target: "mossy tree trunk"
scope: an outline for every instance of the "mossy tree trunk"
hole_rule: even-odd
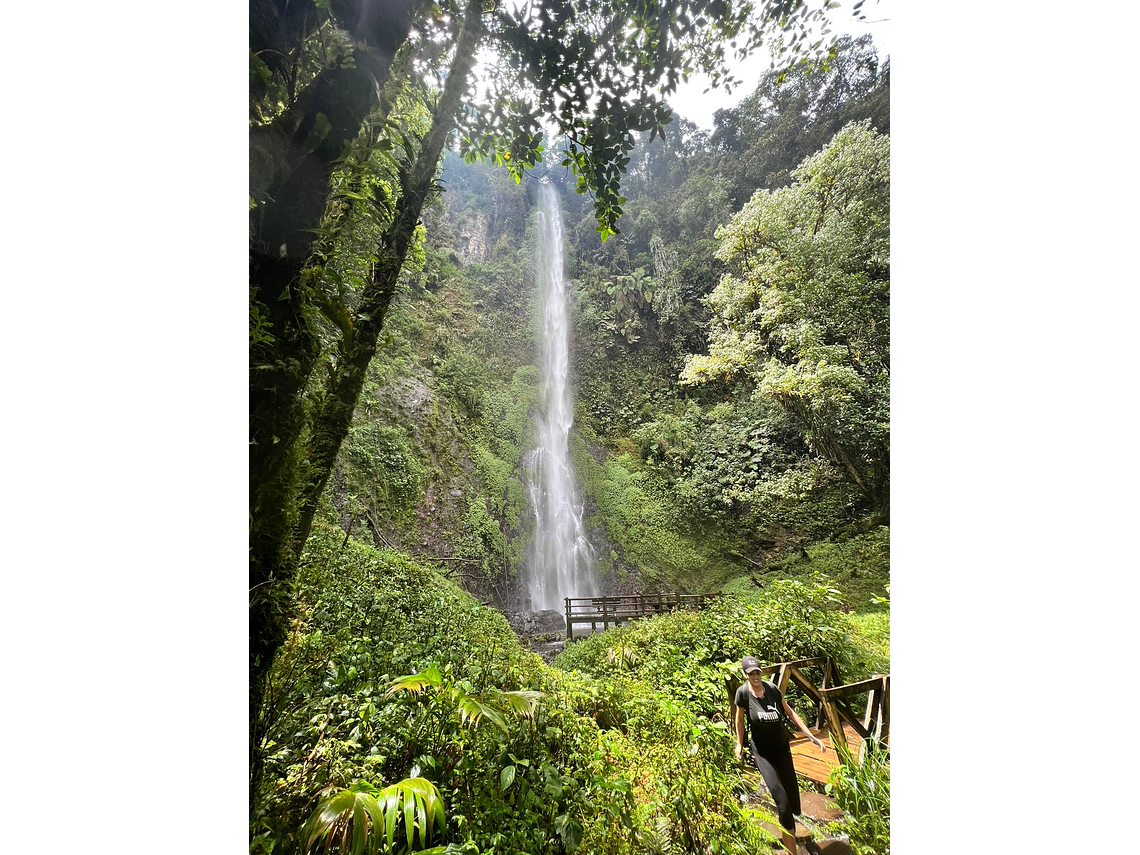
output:
[[[272,123],[250,128],[250,197],[258,204],[251,216],[253,252],[272,258],[288,257],[300,264],[306,259],[326,205],[330,177],[347,144],[357,136],[366,118],[377,108],[377,92],[382,89],[398,49],[406,41],[418,14],[428,5],[426,0],[392,0],[378,5],[353,0],[339,0],[335,5],[338,20],[357,41],[352,64],[339,63],[321,70]],[[251,6],[251,49],[268,58],[299,54],[319,15],[315,8],[303,18],[293,8],[308,4],[281,0],[261,0],[254,6],[268,7],[258,18],[271,21],[257,28]]]
[[[373,278],[364,291],[350,331],[339,342],[336,366],[325,385],[325,393],[313,417],[313,430],[299,512],[300,517],[294,546],[298,551],[307,537],[318,500],[331,474],[339,448],[346,436],[362,390],[368,365],[375,354],[379,335],[424,204],[430,192],[446,139],[455,126],[455,119],[475,61],[475,53],[482,35],[481,0],[470,4],[440,101],[433,114],[433,120],[418,157],[400,176],[401,191],[392,222],[382,236],[376,252],[378,260]]]
[[[300,553],[307,538],[318,501],[332,471],[340,447],[348,431],[381,330],[423,206],[429,195],[446,138],[453,129],[483,31],[482,0],[472,0],[468,5],[445,86],[417,158],[400,170],[400,196],[392,220],[380,238],[374,275],[337,347],[336,364],[317,399],[306,403],[302,393],[320,354],[316,332],[307,324],[294,268],[289,260],[263,256],[251,262],[251,278],[266,282],[279,297],[269,309],[277,336],[278,325],[290,335],[276,341],[278,362],[254,367],[251,381],[250,694],[250,780],[252,805],[261,776],[260,744],[262,737],[259,714],[269,668],[284,638],[292,606],[292,588]]]
[[[250,441],[251,550],[261,551],[256,542],[264,535],[283,543],[281,532],[295,524],[295,515],[285,512],[295,476],[292,462],[305,425],[300,397],[320,354],[320,344],[307,316],[307,300],[297,281],[312,248],[315,230],[320,226],[329,195],[329,180],[337,162],[377,104],[377,85],[383,83],[399,46],[405,41],[425,0],[397,0],[383,5],[383,13],[363,14],[370,6],[355,0],[338,0],[336,10],[351,33],[370,43],[356,51],[356,67],[339,65],[322,70],[275,122],[250,129],[250,197],[257,205],[251,213],[250,300],[257,303],[267,318],[270,341],[251,348]],[[316,8],[302,0],[257,0],[250,8],[250,49],[279,63],[290,51],[297,52],[320,20]]]

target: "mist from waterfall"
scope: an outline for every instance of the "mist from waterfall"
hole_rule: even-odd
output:
[[[573,421],[573,406],[568,379],[569,288],[564,275],[562,218],[555,189],[545,183],[540,190],[538,266],[538,284],[543,296],[543,332],[541,349],[542,411],[536,416],[536,446],[526,457],[527,487],[536,523],[528,580],[530,608],[564,610],[564,597],[597,595],[598,589],[593,568],[593,557],[582,522],[583,508],[578,496],[567,442]]]

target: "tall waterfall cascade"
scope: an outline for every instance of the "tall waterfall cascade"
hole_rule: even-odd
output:
[[[598,591],[592,552],[583,527],[583,505],[579,497],[569,451],[569,434],[574,419],[569,378],[569,287],[564,273],[562,220],[557,196],[551,185],[543,185],[540,194],[538,265],[538,285],[543,297],[543,332],[541,350],[541,383],[542,409],[535,419],[536,447],[526,456],[527,488],[536,523],[528,580],[531,610],[564,609],[563,597],[596,595]]]

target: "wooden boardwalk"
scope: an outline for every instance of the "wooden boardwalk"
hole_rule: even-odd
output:
[[[831,770],[841,764],[833,744],[833,738],[827,727],[810,729],[824,743],[825,752],[821,754],[820,750],[803,735],[791,740],[793,762],[797,773],[811,780],[821,783],[826,783]],[[844,733],[851,756],[858,756],[862,738],[852,726],[844,724]]]
[[[599,623],[604,630],[630,620],[661,614],[681,609],[701,609],[721,595],[717,593],[683,594],[674,592],[623,596],[604,596],[584,598],[565,598],[565,621],[568,641],[574,640],[574,625],[590,624],[592,631],[596,631]]]

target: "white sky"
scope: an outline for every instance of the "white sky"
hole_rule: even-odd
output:
[[[730,65],[735,75],[743,81],[729,94],[721,88],[703,92],[709,85],[708,75],[693,75],[687,83],[682,83],[669,102],[674,111],[707,130],[711,130],[713,116],[716,111],[734,106],[751,93],[759,79],[771,66],[771,57],[763,53],[756,53],[743,62]],[[890,24],[889,18],[893,0],[866,0],[861,10],[869,23],[860,23],[852,19],[851,8],[857,0],[840,0],[841,7],[832,13],[832,32],[857,36],[870,32],[881,59],[885,58],[890,52],[889,32]]]

